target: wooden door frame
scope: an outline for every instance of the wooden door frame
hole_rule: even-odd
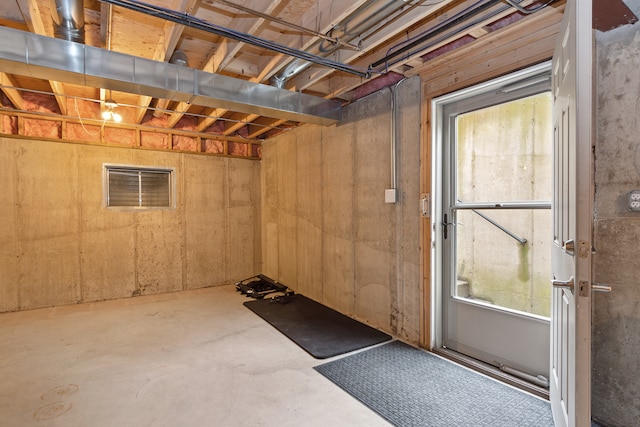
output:
[[[432,117],[432,100],[437,97],[505,75],[522,68],[528,67],[551,59],[555,46],[556,37],[560,29],[565,2],[555,3],[553,8],[548,8],[524,18],[517,23],[483,36],[471,43],[435,58],[413,70],[412,75],[420,75],[421,81],[420,196],[429,194],[432,202],[438,195],[432,193],[432,146],[433,140]],[[420,306],[419,345],[432,351],[433,333],[432,310],[433,304],[431,280],[432,262],[431,258],[432,242],[432,217],[420,217],[420,224]]]

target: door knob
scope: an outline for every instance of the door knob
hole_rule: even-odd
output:
[[[568,280],[565,281],[556,279],[554,278],[551,282],[552,286],[558,288],[565,288],[573,290],[574,288],[574,279],[572,275]]]

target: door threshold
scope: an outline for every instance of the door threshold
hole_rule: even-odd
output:
[[[507,373],[493,366],[457,352],[446,348],[433,348],[432,352],[447,359],[483,374],[529,393],[546,400],[549,400],[549,390]]]

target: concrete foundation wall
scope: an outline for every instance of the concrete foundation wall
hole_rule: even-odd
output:
[[[259,211],[260,207],[260,166],[258,162],[236,159],[123,148],[114,148],[23,139],[0,138],[0,181],[5,199],[0,207],[0,311],[11,311],[127,297],[225,284],[259,273],[260,259]],[[176,168],[176,209],[145,211],[127,211],[106,209],[103,204],[102,168],[104,163]]]
[[[545,201],[550,203],[552,199],[552,170],[553,132],[551,116],[552,101],[550,92],[478,110],[461,115],[457,120],[457,142],[456,196],[463,202],[482,202]],[[456,234],[457,279],[467,282],[471,297],[504,307],[548,317],[550,313],[551,290],[549,283],[551,271],[552,216],[550,208],[543,210],[461,210],[456,212],[456,226],[451,231]],[[523,244],[501,230],[498,225],[527,241]]]
[[[631,190],[640,189],[640,148],[639,133],[640,113],[638,101],[640,90],[640,24],[623,26],[607,33],[597,33],[597,53],[596,76],[597,80],[596,109],[597,128],[595,176],[596,192],[595,198],[594,261],[594,282],[612,285],[613,293],[593,295],[592,346],[592,415],[605,426],[640,426],[640,376],[638,370],[640,341],[640,213],[627,211],[626,194]],[[640,14],[640,1],[626,2],[636,14]]]
[[[419,199],[420,79],[415,78],[402,82],[398,90],[398,146],[397,155],[399,203],[385,204],[384,191],[390,187],[391,91],[385,88],[345,108],[343,121],[339,126],[323,127],[306,125],[270,140],[262,146],[262,192],[263,273],[280,281],[298,292],[356,318],[415,343],[419,340],[420,297]]]

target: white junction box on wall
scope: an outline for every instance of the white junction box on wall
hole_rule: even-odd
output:
[[[386,189],[385,192],[385,203],[390,203],[392,204],[397,202],[397,190],[395,189]]]

